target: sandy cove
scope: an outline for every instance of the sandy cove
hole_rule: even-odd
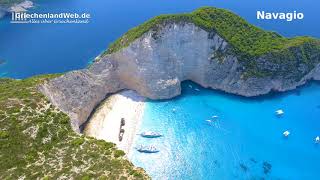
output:
[[[102,139],[116,144],[118,148],[129,154],[132,144],[136,136],[138,127],[140,127],[145,105],[145,98],[139,95],[135,91],[128,90],[112,95],[103,102],[98,108],[95,112],[90,120],[84,129],[84,133],[89,136],[95,137],[98,139]],[[121,142],[119,140],[119,134],[121,121],[121,117],[125,119],[125,124],[122,128],[125,130],[123,138]]]

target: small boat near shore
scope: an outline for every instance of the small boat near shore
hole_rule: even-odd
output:
[[[141,145],[137,148],[136,148],[138,152],[145,153],[156,153],[160,151],[156,148],[156,147],[152,145],[148,146],[143,146]]]
[[[287,129],[287,131],[283,132],[283,134],[286,138],[287,137],[291,134],[290,133]]]
[[[275,112],[277,116],[282,116],[284,113],[285,112],[281,109],[280,109],[276,111]]]
[[[157,138],[162,136],[163,135],[157,132],[149,131],[145,131],[147,132],[143,132],[139,135],[146,138]]]

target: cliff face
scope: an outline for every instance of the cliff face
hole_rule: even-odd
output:
[[[312,64],[305,65],[299,48],[290,50],[295,51],[296,57],[290,57],[290,61],[281,65],[275,61],[286,57],[278,57],[276,53],[271,53],[251,60],[259,71],[268,75],[246,76],[244,72],[249,71],[245,67],[244,62],[238,59],[231,45],[215,32],[207,32],[192,23],[177,22],[164,24],[156,30],[150,30],[127,47],[103,57],[98,61],[92,64],[90,68],[68,73],[44,84],[39,88],[51,101],[55,105],[71,117],[72,125],[75,130],[79,131],[79,126],[85,122],[94,108],[110,93],[114,93],[122,89],[133,89],[143,96],[153,99],[167,99],[179,95],[181,91],[180,83],[185,80],[191,80],[205,87],[222,90],[226,92],[246,96],[256,96],[269,93],[271,91],[284,91],[293,89],[311,79],[320,80],[320,51],[315,51],[310,58]]]

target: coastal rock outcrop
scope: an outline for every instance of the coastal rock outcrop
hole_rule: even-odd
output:
[[[313,50],[308,58],[308,64],[304,62],[304,55],[301,47],[293,48],[288,51],[294,52],[294,56],[288,57],[271,52],[259,57],[252,58],[250,62],[255,64],[254,68],[258,70],[255,75],[247,75],[249,65],[247,65],[248,61],[244,61],[233,51],[233,47],[229,42],[214,31],[209,32],[190,22],[168,22],[146,32],[127,46],[115,52],[102,56],[87,69],[70,72],[47,82],[40,87],[41,92],[47,96],[51,102],[71,117],[73,128],[79,132],[79,126],[87,120],[95,107],[108,95],[123,89],[129,89],[137,91],[141,95],[153,99],[168,99],[181,94],[181,82],[187,80],[194,81],[202,86],[248,97],[266,94],[272,91],[284,91],[293,89],[311,79],[320,80],[320,50]],[[287,63],[276,63],[283,60]]]
[[[23,1],[19,0],[15,1],[12,1],[6,2],[3,4],[2,5],[0,1],[0,19],[4,17],[7,13],[14,12],[24,12],[28,9],[33,7],[33,2],[28,0]]]

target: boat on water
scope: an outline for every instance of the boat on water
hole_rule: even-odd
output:
[[[138,152],[145,153],[156,153],[160,151],[156,148],[156,147],[152,145],[148,146],[143,146],[141,145],[137,148],[136,148]]]
[[[320,137],[318,135],[315,139],[315,143],[320,143]]]
[[[215,119],[219,118],[219,116],[215,115],[211,117]]]
[[[280,110],[275,111],[276,115],[281,116],[285,113],[284,112],[282,109],[278,109]]]
[[[287,129],[287,131],[283,132],[283,134],[286,138],[287,137],[291,134],[290,133]]]
[[[157,132],[149,131],[145,131],[147,132],[143,132],[139,135],[146,138],[155,138],[160,137],[163,135]]]
[[[200,91],[200,89],[196,88],[195,89],[196,91]]]

